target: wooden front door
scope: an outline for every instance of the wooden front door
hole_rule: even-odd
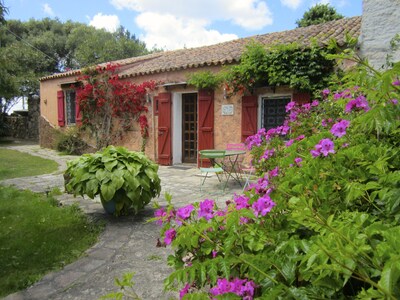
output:
[[[198,95],[198,124],[199,128],[198,133],[199,133],[198,142],[198,150],[210,149],[214,149],[214,91],[210,90],[199,90]],[[209,162],[203,162],[203,166],[205,167],[209,166]],[[199,159],[198,164],[199,166]]]
[[[182,163],[195,163],[197,158],[197,93],[192,93],[190,94],[183,94],[182,97]]]
[[[157,96],[158,104],[158,109],[159,114],[158,123],[158,163],[161,165],[171,165],[172,161],[171,142],[171,93],[161,93]]]

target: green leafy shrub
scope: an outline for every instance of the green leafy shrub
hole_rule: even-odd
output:
[[[101,151],[93,154],[85,154],[77,159],[68,162],[64,178],[68,178],[66,186],[67,191],[81,196],[86,195],[92,199],[98,194],[104,206],[112,199],[115,203],[115,215],[126,214],[132,209],[136,214],[155,197],[159,195],[161,189],[160,180],[158,176],[158,165],[154,163],[142,153],[129,151],[126,148],[110,146]]]
[[[80,137],[79,131],[77,128],[73,127],[64,132],[59,132],[59,134],[56,143],[56,149],[61,152],[64,153],[71,155],[82,155],[86,150],[90,149],[89,145]]]
[[[222,75],[218,74],[215,74],[209,71],[205,71],[203,72],[199,72],[191,74],[190,75],[188,79],[188,84],[195,86],[198,89],[214,89],[218,87],[222,84],[223,79]]]
[[[169,289],[178,284],[182,286],[181,295],[182,299],[207,299],[211,296],[220,299],[340,299],[400,299],[400,293],[400,108],[400,63],[395,63],[392,69],[380,74],[361,61],[357,61],[361,66],[345,76],[343,87],[335,92],[325,88],[320,99],[300,106],[292,101],[287,107],[288,117],[284,125],[268,130],[262,129],[247,141],[253,153],[253,162],[261,178],[242,194],[226,202],[228,206],[219,208],[211,198],[176,209],[171,204],[156,211],[155,219],[161,226],[162,243],[173,246],[174,254],[167,260],[174,270],[164,283]]]

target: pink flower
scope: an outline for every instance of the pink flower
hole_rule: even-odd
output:
[[[231,284],[227,279],[223,278],[217,280],[217,286],[211,289],[210,288],[210,293],[214,296],[215,296],[231,292]]]
[[[163,219],[166,215],[166,212],[164,208],[159,208],[161,209],[156,210],[154,214],[155,217],[159,219],[156,222],[157,225],[162,226],[163,220]]]
[[[292,110],[296,105],[296,102],[292,101],[288,103],[285,108],[286,108],[286,112],[288,112]]]
[[[244,195],[239,195],[241,196],[236,196],[234,199],[234,201],[236,205],[236,209],[239,210],[246,208],[249,208],[250,206],[248,202],[249,200],[249,198]]]
[[[275,167],[273,170],[269,171],[268,175],[270,176],[268,177],[274,177],[278,176],[279,172],[279,167]]]
[[[350,100],[347,104],[344,111],[348,113],[356,109],[361,109],[365,111],[367,111],[370,109],[367,101],[365,97],[363,96],[358,96],[356,99]]]
[[[298,157],[294,159],[294,162],[299,166],[301,166],[302,158]]]
[[[203,217],[207,220],[211,219],[213,216],[214,201],[212,200],[205,199],[203,202],[200,202],[199,207],[200,209],[198,213],[198,217]]]
[[[259,215],[264,216],[269,212],[270,212],[272,208],[276,205],[275,202],[272,201],[268,194],[266,194],[261,197],[255,202],[253,203],[252,208],[255,216],[258,217]]]
[[[304,110],[305,111],[307,112],[308,111],[311,109],[311,104],[309,103],[305,103],[307,104],[303,104],[302,107]]]
[[[294,139],[297,141],[300,141],[304,139],[305,137],[305,135],[300,135]]]
[[[212,251],[212,258],[215,258],[217,256],[218,252],[219,251],[213,250]]]
[[[179,299],[182,300],[185,295],[187,294],[190,288],[191,287],[189,283],[188,283],[184,286],[185,287],[181,289],[179,293]]]
[[[295,140],[291,139],[285,143],[285,146],[288,147],[292,145],[294,141]]]
[[[254,291],[256,287],[255,283],[253,281],[245,279],[235,278],[231,281],[228,281],[226,278],[216,280],[218,285],[210,289],[210,293],[214,296],[221,295],[228,293],[233,293],[245,300],[252,300],[254,295]]]
[[[341,120],[341,121],[333,125],[330,131],[333,135],[340,138],[346,134],[346,130],[348,127],[350,123],[350,121],[346,120]]]
[[[311,104],[311,106],[315,107],[319,105],[319,101],[317,100],[313,100]]]
[[[313,157],[317,157],[321,155],[328,156],[329,153],[335,153],[334,148],[334,143],[329,139],[323,139],[316,145],[315,146],[315,150],[311,150],[310,153],[311,153]]]
[[[170,245],[175,238],[176,236],[176,232],[173,228],[171,229],[166,230],[165,235],[164,241],[166,245]]]
[[[191,212],[194,210],[194,206],[191,204],[190,204],[186,206],[178,209],[176,215],[178,218],[184,220],[190,217]]]
[[[394,81],[393,80],[392,85],[396,86],[400,86],[400,80],[398,79]]]
[[[275,149],[266,149],[264,153],[261,157],[260,160],[262,159],[266,159],[266,160],[273,156],[275,152]]]
[[[328,89],[324,89],[322,92],[323,96],[326,96],[330,94],[330,90]]]

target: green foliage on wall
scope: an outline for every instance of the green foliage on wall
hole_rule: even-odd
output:
[[[199,72],[190,74],[188,78],[188,84],[195,86],[198,89],[214,89],[220,86],[223,80],[222,74],[218,73],[213,73],[210,71],[205,71],[203,72]]]
[[[252,42],[247,47],[241,58],[240,64],[233,66],[227,74],[226,78],[228,89],[233,93],[248,91],[252,91],[254,88],[264,86],[288,86],[295,89],[303,91],[310,91],[321,90],[330,80],[335,72],[334,66],[335,62],[327,58],[327,54],[333,54],[335,50],[334,46],[322,47],[315,42],[308,46],[304,46],[298,43],[280,44],[267,48],[260,43]]]

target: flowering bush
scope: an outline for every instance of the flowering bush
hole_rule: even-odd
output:
[[[111,144],[113,139],[132,127],[133,121],[137,121],[141,129],[141,134],[143,141],[141,150],[144,152],[146,140],[148,137],[148,122],[146,112],[149,110],[145,104],[145,94],[154,89],[157,84],[153,81],[144,82],[140,85],[127,81],[122,80],[117,73],[118,69],[118,65],[108,63],[105,67],[99,66],[87,69],[83,73],[85,74],[78,79],[83,81],[84,85],[77,89],[77,98],[82,114],[82,124],[92,132],[96,139],[96,148],[100,149]],[[116,119],[119,121],[117,128],[113,128]]]
[[[337,92],[325,88],[320,99],[301,106],[291,101],[287,107],[288,117],[283,125],[269,130],[262,129],[246,141],[253,154],[253,163],[261,177],[241,195],[236,195],[219,208],[211,198],[176,210],[171,204],[157,211],[155,219],[161,226],[161,244],[170,245],[175,251],[167,261],[175,269],[165,282],[167,289],[179,284],[182,288],[179,296],[185,299],[400,299],[400,129],[399,85],[400,63],[395,63],[393,69],[382,73],[367,70],[368,66],[362,65],[353,73],[347,74],[341,90]]]

